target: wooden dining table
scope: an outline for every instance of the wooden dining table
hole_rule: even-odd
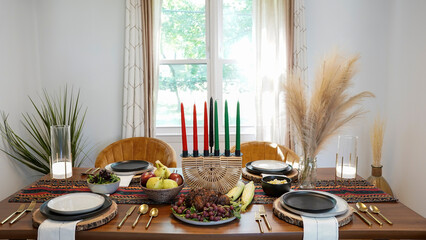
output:
[[[104,240],[113,239],[147,239],[151,240],[162,239],[175,240],[179,239],[186,240],[230,239],[235,240],[242,239],[246,240],[253,239],[303,239],[303,228],[287,223],[273,215],[272,204],[264,204],[268,219],[272,227],[270,231],[264,226],[265,232],[261,234],[254,216],[260,205],[252,204],[246,213],[242,213],[241,218],[225,224],[213,226],[197,226],[184,223],[174,217],[171,213],[171,208],[169,204],[149,205],[159,209],[159,216],[153,219],[150,227],[146,231],[145,224],[149,219],[147,215],[141,217],[139,224],[133,229],[131,225],[137,216],[136,211],[131,215],[121,229],[117,229],[117,225],[132,205],[128,204],[118,204],[118,215],[108,223],[102,226],[89,230],[76,232],[76,239],[100,239]],[[374,223],[370,227],[358,217],[354,215],[353,221],[339,229],[339,239],[426,239],[426,219],[400,202],[374,203],[393,223],[393,226],[386,223],[382,226]],[[27,215],[13,225],[8,224],[0,225],[0,239],[37,239],[37,229],[33,226],[31,214]],[[0,219],[3,219],[17,209],[21,203],[9,202],[9,197],[0,202]],[[320,168],[317,173],[317,179],[332,179],[334,175],[334,168]],[[73,180],[80,180],[85,178],[81,174],[86,168],[73,168]],[[42,204],[38,202],[37,207]]]

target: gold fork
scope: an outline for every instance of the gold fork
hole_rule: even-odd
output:
[[[267,217],[266,211],[263,205],[260,205],[259,209],[258,212],[259,210],[259,215],[263,217],[265,219],[265,223],[266,223],[268,229],[271,230],[272,230],[272,228],[269,223]]]
[[[99,167],[95,169],[89,174],[93,174],[92,175],[97,172],[100,168]]]
[[[80,174],[84,175],[88,175],[91,170],[92,172],[93,168],[90,168],[86,170],[86,171]]]
[[[22,212],[14,219],[9,223],[12,224],[19,220],[23,215],[24,213],[28,212],[32,212],[35,207],[36,203],[36,202],[34,199],[30,204],[27,209],[26,209]]]
[[[2,225],[8,221],[8,220],[14,216],[14,215],[19,214],[23,212],[25,208],[25,204],[21,204],[18,209],[1,222],[1,226]]]
[[[255,212],[255,221],[257,221],[260,229],[261,234],[262,233],[264,233],[261,223],[262,219],[259,213],[257,212]]]

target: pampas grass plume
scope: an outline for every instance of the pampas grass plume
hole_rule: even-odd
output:
[[[377,116],[374,122],[374,124],[371,133],[371,139],[373,158],[373,166],[376,167],[381,167],[382,149],[384,136],[385,126],[385,121],[379,116]]]

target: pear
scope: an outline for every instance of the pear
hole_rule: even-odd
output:
[[[177,182],[171,179],[164,179],[163,184],[163,189],[168,189],[178,187],[178,186]]]
[[[158,160],[154,163],[156,163],[156,168],[157,168],[154,173],[156,177],[162,177],[164,179],[168,179],[171,173],[169,169]]]
[[[146,184],[146,187],[149,189],[161,189],[163,184],[161,180],[160,182],[160,177],[153,177],[149,178]]]

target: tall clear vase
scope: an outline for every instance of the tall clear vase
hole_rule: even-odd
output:
[[[315,157],[302,157],[299,163],[298,184],[299,182],[298,187],[301,189],[315,189],[316,185],[317,175],[317,158]]]

